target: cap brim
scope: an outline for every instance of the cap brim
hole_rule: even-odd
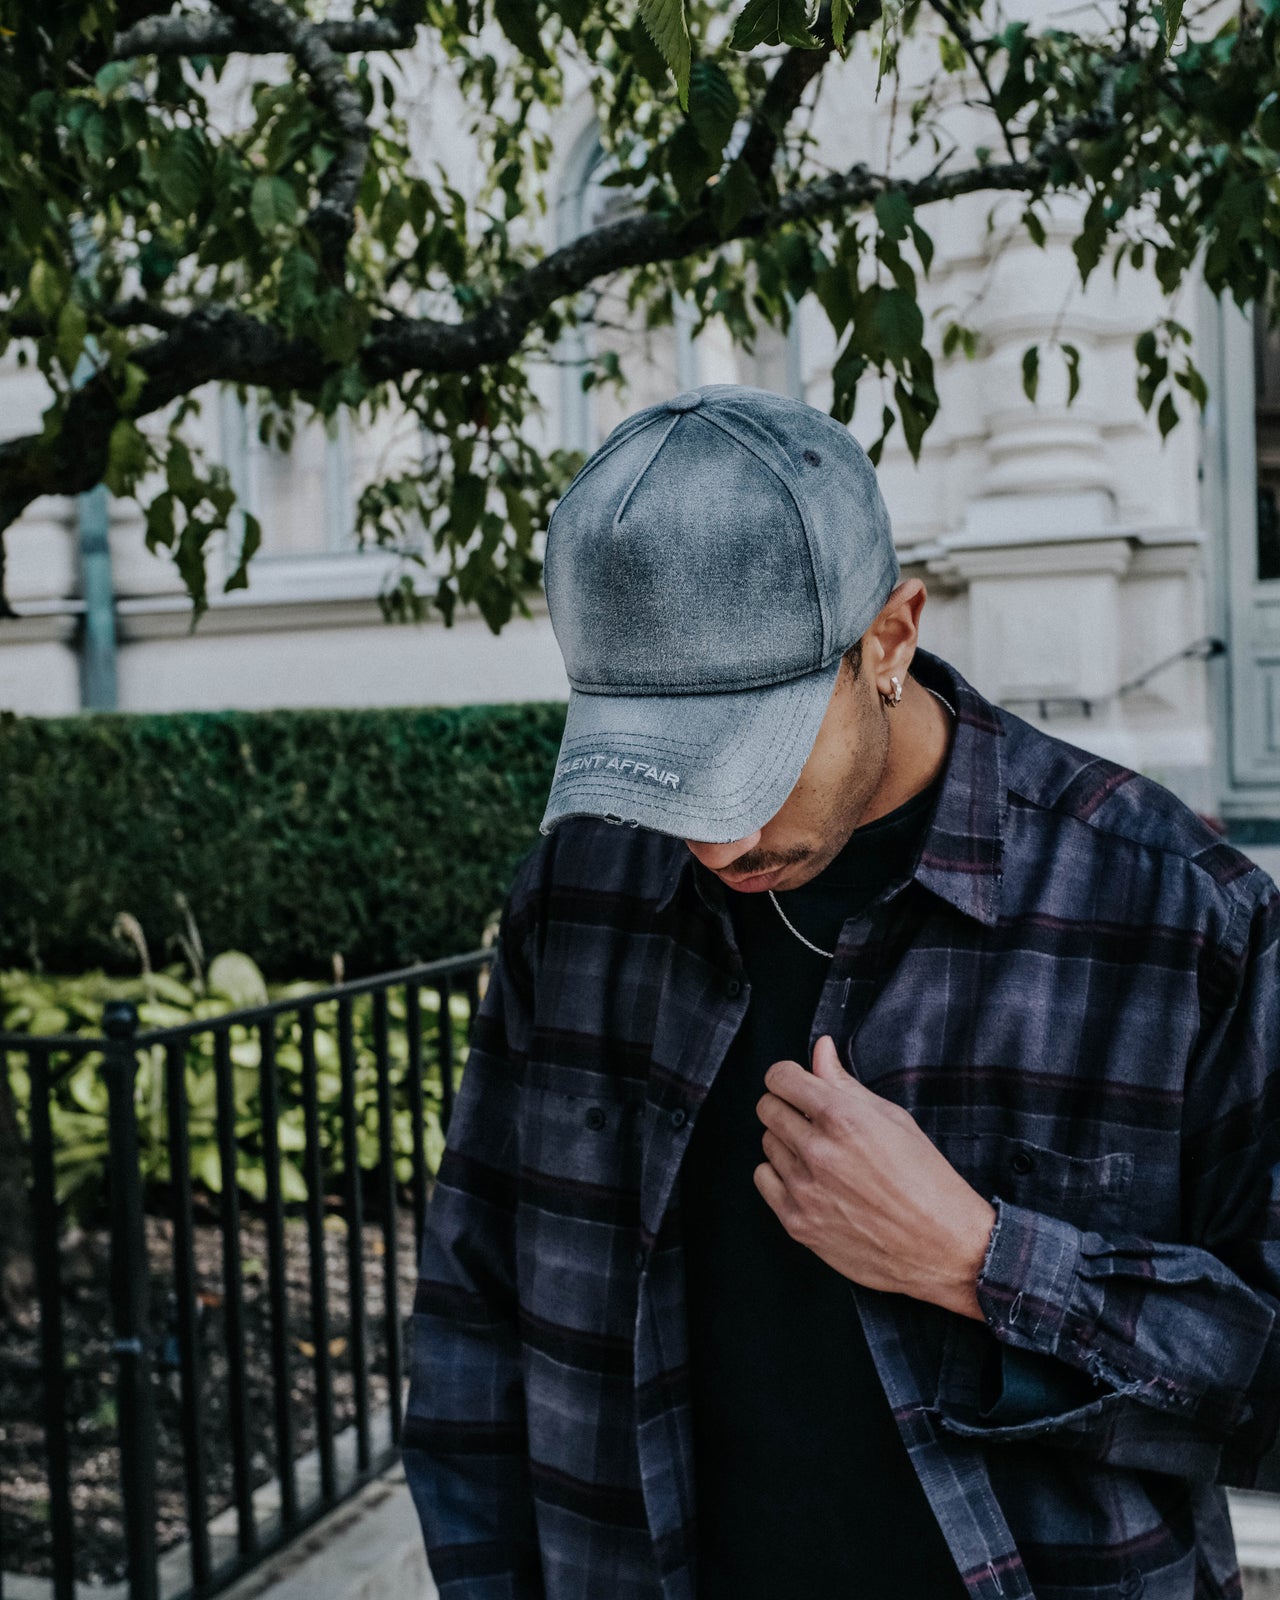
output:
[[[569,816],[586,815],[646,827],[678,838],[717,843],[731,842],[753,833],[781,810],[813,748],[840,671],[840,656],[824,669],[784,683],[740,692],[665,696],[588,694],[571,689],[565,730],[540,831],[545,834]]]

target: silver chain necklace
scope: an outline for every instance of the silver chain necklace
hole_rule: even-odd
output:
[[[767,894],[785,925],[798,940],[812,951],[827,959],[831,959],[836,952],[824,950],[810,941],[793,925],[784,912],[773,891],[769,890]],[[943,705],[954,719],[957,715],[955,709],[948,700],[926,685],[921,685]]]

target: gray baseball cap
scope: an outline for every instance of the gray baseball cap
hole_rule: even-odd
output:
[[[588,815],[698,841],[727,843],[750,835],[782,809],[813,747],[838,677],[842,652],[863,635],[900,577],[889,521],[873,467],[846,427],[807,403],[738,385],[707,385],[647,408],[620,423],[574,478],[549,520],[544,573],[550,618],[571,686],[566,726],[540,831],[546,835],[566,816]]]

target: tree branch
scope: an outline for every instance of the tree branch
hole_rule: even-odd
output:
[[[692,256],[734,239],[755,238],[784,226],[870,205],[883,190],[898,189],[916,208],[977,191],[1035,191],[1049,176],[1044,161],[1034,158],[1020,162],[972,167],[949,174],[936,171],[914,182],[893,180],[861,165],[814,181],[743,217],[729,236],[721,238],[707,212],[686,219],[663,212],[645,213],[602,225],[525,269],[474,317],[460,323],[393,317],[374,326],[359,359],[366,377],[385,383],[411,372],[465,373],[512,357],[544,314],[560,299],[579,293],[605,274]],[[189,312],[164,337],[131,353],[130,360],[148,374],[133,415],[147,416],[210,380],[315,393],[332,367],[316,347],[230,306],[205,306]],[[7,526],[40,494],[75,494],[93,487],[103,476],[109,435],[120,414],[108,378],[93,378],[70,399],[62,427],[52,441],[34,434],[0,443],[0,530]]]
[[[316,236],[325,270],[337,281],[342,279],[346,249],[354,230],[354,209],[366,166],[371,136],[357,92],[347,76],[345,64],[324,38],[317,25],[309,23],[274,0],[216,0],[221,9],[265,36],[273,36],[292,54],[299,67],[308,75],[341,133],[342,147],[322,178],[320,198],[306,222]]]
[[[165,57],[236,54],[253,55],[277,53],[282,49],[278,38],[227,16],[178,14],[149,17],[118,33],[110,50],[110,60],[128,60],[144,54]],[[334,53],[406,49],[413,43],[417,24],[394,14],[384,17],[365,17],[342,21],[324,21],[314,25],[316,31]]]

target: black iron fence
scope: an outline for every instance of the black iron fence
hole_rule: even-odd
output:
[[[13,1332],[0,1351],[10,1382],[28,1380],[27,1444],[40,1457],[43,1558],[17,1560],[18,1532],[32,1500],[0,1509],[0,1600],[5,1594],[4,1568],[46,1577],[51,1600],[73,1600],[87,1568],[133,1600],[211,1597],[286,1543],[395,1459],[401,1430],[404,1328],[431,1173],[431,1130],[443,1139],[490,949],[174,1026],[141,1030],[132,1003],[107,1004],[100,1038],[0,1034],[0,1071],[25,1062],[30,1197],[38,1314],[27,1349]],[[98,1225],[108,1240],[109,1317],[98,1331],[81,1272],[70,1293],[59,1177],[69,1158],[54,1132],[58,1088],[92,1057],[106,1083],[107,1159]],[[158,1117],[167,1160],[140,1165],[139,1121]],[[115,1443],[83,1445],[85,1416],[103,1417],[105,1404]],[[24,1437],[20,1419],[1,1418],[7,1458]],[[256,1119],[261,1154],[243,1171],[246,1130]],[[100,1545],[107,1525],[120,1547],[114,1575]],[[31,1478],[29,1457],[24,1474],[7,1459],[0,1490]],[[211,1144],[192,1173],[193,1129]],[[110,1482],[89,1491],[89,1454]],[[193,1072],[193,1051],[211,1069],[212,1086]]]

